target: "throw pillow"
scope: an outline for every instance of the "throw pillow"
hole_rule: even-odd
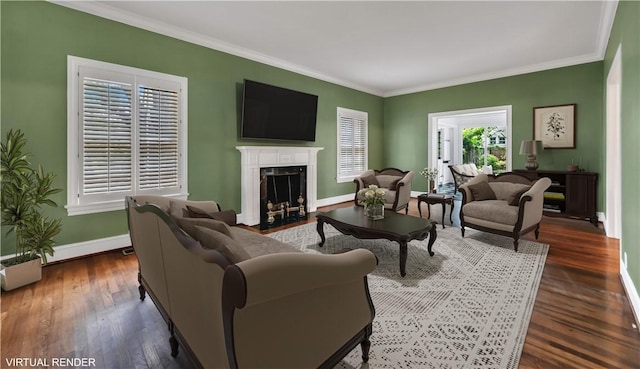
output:
[[[195,227],[198,226],[208,228],[222,233],[226,235],[231,238],[234,238],[230,227],[226,223],[221,221],[208,218],[194,218],[174,217],[179,226],[188,234],[194,238],[195,238]]]
[[[399,181],[400,183],[401,178],[399,178],[393,181],[389,184],[389,190],[392,191],[396,191],[398,186]]]
[[[496,196],[495,194],[487,182],[482,182],[475,184],[467,186],[473,195],[475,201],[492,200],[496,200]]]
[[[519,206],[519,202],[522,195],[530,189],[531,188],[525,188],[523,189],[518,191],[513,194],[513,198],[509,203],[509,205],[514,206]]]
[[[366,188],[370,186],[370,185],[374,185],[379,186],[379,184],[375,176],[373,175],[368,175],[370,176],[362,177],[361,179],[363,183],[364,188]]]
[[[216,250],[220,252],[234,264],[246,260],[251,259],[249,255],[239,244],[229,237],[222,233],[211,229],[199,226],[195,226],[195,239],[199,241],[201,245],[205,248]]]
[[[236,214],[234,210],[228,210],[216,212],[209,212],[193,206],[187,205],[188,217],[195,218],[209,218],[217,220],[222,221],[232,226],[237,224],[237,218]]]

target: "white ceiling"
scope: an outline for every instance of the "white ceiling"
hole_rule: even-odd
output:
[[[615,14],[616,1],[350,1],[132,1],[52,1],[58,4],[285,69],[381,96],[390,96],[483,80],[602,60]]]

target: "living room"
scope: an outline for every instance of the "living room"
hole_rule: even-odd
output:
[[[509,105],[513,107],[513,143],[532,138],[532,107],[572,103],[578,106],[578,125],[575,150],[548,150],[537,158],[541,168],[562,170],[575,159],[580,158],[584,169],[600,173],[597,210],[604,214],[606,207],[606,115],[605,96],[607,75],[619,44],[623,43],[622,64],[621,129],[622,175],[621,182],[622,210],[621,231],[623,242],[621,255],[626,254],[626,287],[635,290],[636,300],[640,281],[640,246],[635,242],[640,236],[640,198],[636,195],[640,181],[640,163],[637,159],[636,143],[640,140],[639,102],[638,19],[639,3],[621,0],[602,60],[547,70],[386,97],[325,81],[166,36],[48,2],[2,2],[2,132],[18,128],[25,132],[34,160],[55,173],[57,186],[67,189],[67,59],[68,55],[188,77],[189,84],[188,133],[188,193],[191,200],[217,200],[224,209],[241,209],[241,156],[235,146],[264,144],[239,140],[238,128],[243,79],[256,80],[319,96],[316,141],[301,146],[324,147],[318,154],[317,206],[325,206],[353,199],[353,182],[337,183],[336,178],[336,108],[343,107],[368,112],[368,167],[373,168],[395,167],[418,171],[427,165],[427,116],[431,113],[485,107]],[[128,246],[127,223],[124,211],[114,211],[70,216],[62,205],[47,214],[62,219],[63,230],[56,239],[56,253],[53,262]],[[2,231],[2,257],[12,256],[11,238]],[[426,182],[416,177],[412,190],[423,193],[427,188]],[[513,168],[524,168],[525,156],[513,155]],[[54,196],[58,204],[68,204],[67,190]]]

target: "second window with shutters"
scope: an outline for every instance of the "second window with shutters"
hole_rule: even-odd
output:
[[[337,144],[338,149],[337,156],[337,182],[347,182],[352,180],[368,169],[368,148],[367,139],[368,113],[344,108],[337,108],[337,129],[338,133]]]
[[[147,194],[186,197],[186,100],[187,78],[70,56],[68,61],[69,89],[68,201],[67,210],[72,215],[114,210],[123,208],[125,196]]]

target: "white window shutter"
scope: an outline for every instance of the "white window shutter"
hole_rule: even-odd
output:
[[[355,111],[338,107],[338,181],[344,182],[350,180],[367,170],[367,134],[368,114],[364,112]]]
[[[171,91],[142,86],[138,86],[138,111],[139,175],[139,189],[143,190],[175,188],[179,186],[179,108],[178,91]]]
[[[82,195],[105,194],[132,190],[132,88],[130,84],[111,81],[106,81],[84,77],[83,82],[82,109]]]

